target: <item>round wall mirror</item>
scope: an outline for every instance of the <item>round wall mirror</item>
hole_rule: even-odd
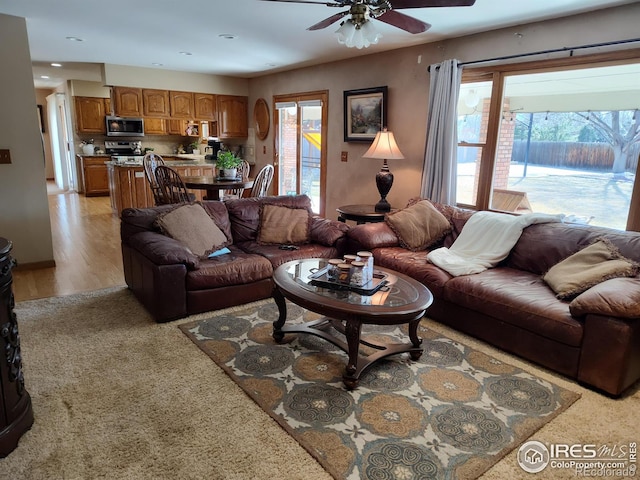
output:
[[[254,121],[256,133],[257,137],[261,140],[265,140],[268,134],[269,130],[269,110],[268,106],[266,102],[262,97],[256,101],[254,108]]]

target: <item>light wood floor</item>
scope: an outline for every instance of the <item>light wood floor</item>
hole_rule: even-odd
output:
[[[33,270],[23,270],[19,268],[13,271],[13,290],[16,301],[64,295],[116,286],[125,285],[120,247],[119,218],[111,212],[109,197],[86,197],[79,193],[60,193],[53,184],[48,184],[49,204],[56,267]]]

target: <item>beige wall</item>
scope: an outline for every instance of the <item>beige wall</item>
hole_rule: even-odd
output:
[[[248,80],[231,77],[147,68],[104,64],[104,85],[110,85],[149,88],[206,93],[237,95],[248,95]]]
[[[419,195],[425,142],[429,77],[426,69],[429,64],[455,57],[462,62],[571,46],[637,38],[637,20],[640,16],[640,3],[562,19],[499,30],[437,43],[428,44],[377,54],[369,54],[365,49],[362,56],[353,59],[251,79],[249,83],[250,118],[252,118],[253,106],[258,98],[266,99],[273,115],[272,99],[274,95],[320,90],[329,90],[329,109],[327,191],[326,216],[336,218],[335,209],[343,204],[375,203],[379,197],[374,180],[375,174],[381,167],[382,161],[361,159],[369,144],[343,143],[343,91],[387,85],[389,90],[388,119],[387,126],[394,134],[406,160],[389,160],[390,170],[394,173],[395,181],[388,198],[393,207],[404,206],[409,198]],[[251,139],[255,144],[257,168],[273,160],[273,129],[264,141]],[[340,161],[341,150],[348,152],[348,163]],[[574,55],[602,52],[601,48],[579,52]],[[546,57],[529,57],[524,60],[542,59]],[[523,33],[522,38],[515,36],[516,32]]]
[[[25,19],[0,14],[0,106],[0,148],[11,149],[12,164],[0,164],[0,235],[14,241],[13,256],[21,263],[31,263],[53,261],[53,249],[45,177],[45,165],[38,119],[35,94]]]

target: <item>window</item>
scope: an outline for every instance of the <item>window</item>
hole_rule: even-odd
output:
[[[458,130],[459,134],[457,200],[459,204],[476,208],[521,213],[528,212],[563,213],[576,222],[622,229],[640,230],[640,213],[636,206],[640,200],[633,201],[638,159],[640,152],[640,63],[611,64],[587,63],[567,68],[566,64],[550,70],[544,62],[508,66],[502,71],[472,71],[463,78],[458,109]]]

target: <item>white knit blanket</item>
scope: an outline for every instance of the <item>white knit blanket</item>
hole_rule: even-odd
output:
[[[536,213],[530,213],[517,216],[493,212],[481,211],[471,216],[450,248],[443,247],[430,252],[427,257],[428,261],[443,269],[452,275],[457,276],[479,273],[494,266],[507,257],[511,250],[518,240],[524,228],[532,224],[555,222],[561,221],[564,215],[555,215]]]

